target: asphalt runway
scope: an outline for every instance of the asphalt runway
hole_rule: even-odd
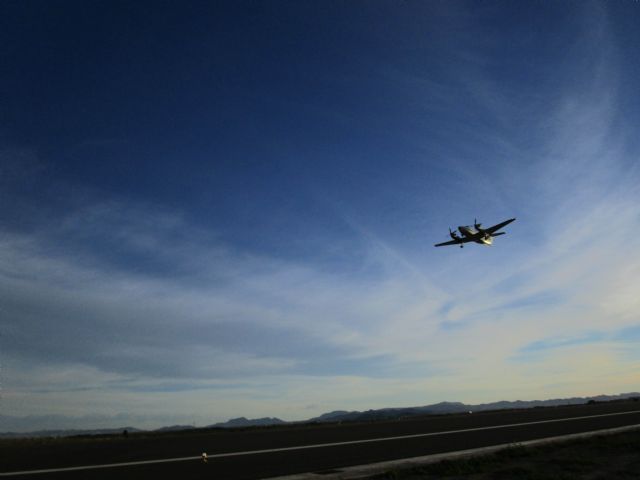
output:
[[[163,460],[163,463],[152,463],[73,471],[58,471],[7,477],[53,479],[84,478],[101,479],[156,478],[249,480],[307,472],[329,472],[343,467],[481,447],[640,424],[640,402],[625,402],[589,405],[408,418],[394,421],[355,424],[277,427],[235,431],[213,431],[145,437],[84,442],[55,443],[38,451],[25,451],[0,460],[0,472],[6,473],[31,470]],[[210,460],[205,464],[197,457],[206,451]]]

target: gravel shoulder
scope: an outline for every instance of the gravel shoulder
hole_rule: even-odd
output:
[[[369,480],[428,480],[445,478],[451,480],[463,479],[468,480],[508,479],[531,480],[559,480],[580,479],[595,480],[616,479],[620,480],[640,478],[640,429],[617,434],[596,436],[586,439],[575,440],[536,447],[514,447],[491,454],[455,460],[448,460],[406,470],[395,470],[373,477]]]

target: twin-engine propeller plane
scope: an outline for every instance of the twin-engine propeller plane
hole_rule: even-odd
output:
[[[435,247],[438,247],[452,245],[459,245],[462,249],[464,243],[473,242],[484,245],[490,246],[493,242],[493,237],[505,234],[507,232],[499,232],[497,231],[516,220],[515,217],[485,229],[474,218],[474,226],[459,226],[458,230],[462,236],[460,236],[449,228],[449,233],[452,239],[451,241],[435,244]]]

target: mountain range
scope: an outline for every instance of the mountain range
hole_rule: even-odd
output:
[[[522,409],[538,407],[548,407],[564,405],[572,405],[585,404],[591,402],[604,402],[634,398],[640,399],[640,393],[634,392],[617,395],[601,395],[589,397],[577,397],[558,399],[523,401],[504,401],[482,404],[466,404],[459,402],[442,402],[426,406],[399,408],[387,408],[363,411],[332,411],[306,421],[318,423],[327,422],[362,421],[384,420],[395,419],[417,415],[433,415],[511,409]]]
[[[398,419],[418,415],[433,415],[511,409],[522,409],[540,407],[550,407],[564,405],[576,405],[597,402],[605,402],[621,400],[632,398],[640,402],[640,392],[633,392],[616,395],[601,395],[589,397],[577,397],[558,399],[523,401],[501,401],[483,404],[466,404],[459,402],[442,402],[426,406],[398,408],[386,408],[363,411],[347,411],[341,410],[329,412],[303,421],[288,422],[275,417],[267,417],[252,419],[241,417],[209,425],[203,428],[244,428],[248,427],[311,423],[352,422],[357,422]],[[57,437],[83,435],[97,435],[122,434],[125,430],[129,433],[141,432],[145,431],[131,427],[121,427],[123,428],[83,430],[44,430],[25,433],[5,432],[0,432],[0,438],[23,437]],[[185,425],[174,425],[152,430],[154,432],[162,432],[194,429],[196,427]],[[0,425],[11,425],[12,420],[19,421],[18,417],[0,416]]]

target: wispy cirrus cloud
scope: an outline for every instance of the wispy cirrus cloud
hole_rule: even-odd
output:
[[[447,399],[472,402],[547,396],[582,395],[632,390],[638,377],[637,339],[640,281],[639,167],[629,141],[633,127],[619,117],[624,66],[618,62],[605,9],[592,5],[582,8],[573,29],[580,33],[560,58],[544,53],[516,65],[503,64],[500,35],[475,44],[482,20],[456,5],[448,18],[465,27],[458,41],[449,41],[449,29],[432,35],[444,48],[425,70],[403,61],[376,72],[392,99],[418,107],[402,110],[416,129],[401,133],[409,145],[398,167],[378,172],[380,189],[349,203],[355,192],[337,191],[334,184],[313,184],[315,194],[330,205],[340,230],[309,218],[310,228],[295,219],[278,218],[286,230],[278,235],[314,246],[311,254],[264,253],[258,228],[234,233],[254,240],[234,243],[219,222],[203,220],[187,209],[65,181],[50,186],[48,169],[32,149],[5,149],[0,157],[12,173],[2,192],[13,200],[13,211],[3,202],[0,244],[0,342],[3,367],[3,414],[18,416],[38,414],[73,416],[102,425],[139,421],[141,426],[160,426],[167,417],[177,422],[205,424],[239,415],[273,416],[296,420],[333,409],[425,404]],[[519,218],[493,248],[436,249],[432,246],[453,222],[470,222],[476,214],[486,224],[513,216]],[[512,46],[526,53],[538,38],[532,33]],[[394,125],[373,121],[371,128],[380,134]],[[365,179],[369,165],[350,166]],[[539,83],[521,80],[531,74]]]

